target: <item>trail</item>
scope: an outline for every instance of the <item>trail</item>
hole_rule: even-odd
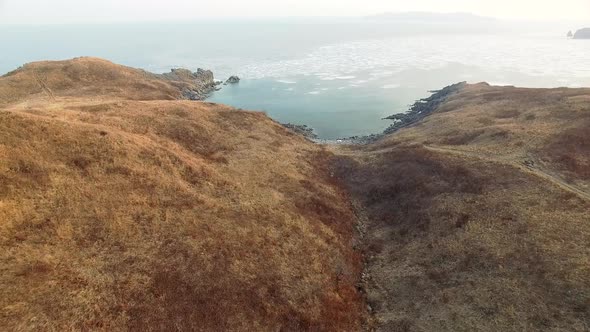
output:
[[[33,72],[34,78],[36,82],[43,91],[44,92],[53,100],[57,99],[55,97],[55,96],[52,91],[46,84],[38,75],[36,72]]]
[[[533,175],[552,183],[552,184],[581,198],[590,201],[590,193],[576,186],[566,182],[550,172],[539,167],[540,162],[531,156],[526,159],[534,162],[527,164],[522,161],[514,161],[507,158],[495,158],[491,156],[469,151],[438,146],[424,145],[425,149],[435,152],[450,154],[463,157],[479,159],[484,161],[508,165],[518,169],[525,173]],[[335,145],[328,145],[333,151],[341,155],[345,155],[353,157],[362,154],[366,155],[387,153],[397,148],[388,148],[372,151],[361,151],[346,149],[345,146]]]
[[[574,194],[586,200],[590,201],[590,194],[574,185],[568,183],[547,171],[538,167],[538,163],[534,162],[530,164],[521,163],[504,159],[490,157],[489,155],[483,155],[479,153],[450,148],[429,146],[429,145],[423,146],[428,150],[437,152],[457,155],[472,158],[476,158],[481,160],[509,165],[518,169],[526,173],[534,175],[551,183],[562,189]],[[535,160],[531,158],[530,160]]]

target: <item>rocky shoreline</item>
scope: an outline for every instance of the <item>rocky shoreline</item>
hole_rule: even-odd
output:
[[[290,130],[307,138],[311,140],[315,140],[319,138],[318,137],[313,128],[309,127],[306,125],[300,125],[289,123],[281,123],[281,125]]]
[[[306,138],[319,144],[352,145],[363,145],[372,143],[387,135],[409,126],[425,118],[433,112],[452,95],[461,90],[468,82],[460,82],[447,86],[440,90],[430,91],[432,94],[430,97],[418,100],[410,107],[409,111],[384,118],[384,120],[392,120],[395,122],[386,129],[383,133],[360,136],[355,136],[330,140],[320,139],[312,127],[302,124],[280,123],[286,128]],[[214,75],[212,71],[199,68],[196,72],[180,68],[176,68],[167,73],[158,75],[165,79],[176,82],[186,82],[182,89],[182,97],[189,100],[202,101],[208,98],[213,92],[221,89],[220,85],[228,85],[240,83],[240,78],[234,75],[230,76],[225,82],[215,80]]]
[[[467,83],[461,82],[445,87],[441,90],[431,91],[432,95],[430,97],[418,100],[410,107],[409,111],[384,118],[384,120],[392,120],[395,122],[386,129],[383,133],[360,136],[355,136],[329,140],[319,138],[312,127],[303,124],[281,123],[282,126],[310,140],[319,144],[352,145],[363,145],[372,143],[377,141],[386,135],[391,134],[403,128],[410,126],[423,119],[438,109],[439,106],[451,96],[461,90]],[[170,73],[160,74],[164,78],[173,81],[185,82],[189,83],[183,89],[182,94],[183,98],[190,100],[202,101],[209,97],[213,91],[217,91],[221,89],[220,85],[236,84],[240,82],[239,76],[232,76],[225,81],[216,81],[212,71],[198,68],[197,72],[192,72],[186,69],[172,69]]]
[[[465,82],[461,82],[446,87],[440,90],[430,91],[433,93],[430,97],[416,101],[411,107],[409,111],[405,113],[395,114],[384,119],[386,119],[395,121],[392,125],[384,131],[384,134],[391,134],[401,129],[409,126],[423,119],[438,109],[438,107],[452,95],[461,90],[467,83]]]
[[[181,82],[182,94],[182,98],[188,100],[201,101],[207,99],[213,92],[221,89],[220,85],[236,84],[241,80],[236,76],[231,76],[225,83],[215,80],[213,72],[210,70],[205,70],[200,68],[195,72],[181,68],[173,68],[169,73],[159,74],[160,77],[173,82]]]
[[[288,128],[295,127],[299,129],[294,131],[299,133],[319,144],[348,145],[363,145],[372,143],[377,141],[386,135],[391,134],[401,129],[412,125],[426,117],[437,110],[439,106],[451,96],[460,91],[467,83],[461,82],[446,87],[440,90],[433,91],[430,97],[416,101],[406,113],[395,114],[383,119],[394,120],[394,124],[389,127],[382,133],[363,136],[355,136],[331,140],[321,139],[314,133],[313,129],[305,125],[295,125],[291,124],[283,125]]]

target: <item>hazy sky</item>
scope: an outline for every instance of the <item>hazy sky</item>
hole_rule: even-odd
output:
[[[226,0],[51,0],[0,0],[0,23],[62,23],[184,19],[197,18],[297,16],[352,16],[367,15],[388,12],[419,11],[446,12],[469,12],[481,15],[505,18],[516,18],[540,20],[551,19],[590,20],[590,0],[410,0]]]

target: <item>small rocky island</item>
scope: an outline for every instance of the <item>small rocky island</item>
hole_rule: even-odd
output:
[[[590,28],[584,28],[579,30],[574,34],[573,38],[576,39],[590,39]]]
[[[228,78],[228,79],[225,83],[225,85],[230,84],[236,84],[240,82],[240,78],[237,76],[232,76]]]

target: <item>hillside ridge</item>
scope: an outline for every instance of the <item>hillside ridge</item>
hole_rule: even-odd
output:
[[[11,331],[50,330],[136,330],[149,331],[178,330],[195,331],[360,330],[364,320],[364,301],[357,287],[361,266],[361,256],[354,248],[354,217],[346,195],[327,171],[331,153],[299,136],[259,112],[242,111],[226,106],[182,99],[183,83],[175,77],[195,74],[176,70],[167,78],[93,58],[85,58],[68,61],[31,64],[0,78],[0,96],[11,96],[0,103],[0,326]]]
[[[3,75],[0,81],[0,104],[12,103],[44,96],[50,99],[79,97],[88,98],[117,98],[123,100],[179,100],[183,99],[196,100],[205,99],[210,93],[216,89],[217,84],[211,71],[199,69],[194,73],[185,69],[172,69],[169,73],[155,74],[139,69],[118,65],[104,59],[89,57],[81,57],[70,60],[60,61],[44,61],[29,63],[16,70]]]
[[[590,89],[532,89],[461,83],[448,87],[419,102],[410,113],[396,117],[408,123],[362,144],[316,144],[260,113],[191,99],[188,93],[213,80],[212,72],[175,69],[165,74],[154,74],[95,58],[79,58],[74,60],[31,63],[0,78],[0,325],[8,330],[289,331],[585,331],[590,324],[590,223]]]

